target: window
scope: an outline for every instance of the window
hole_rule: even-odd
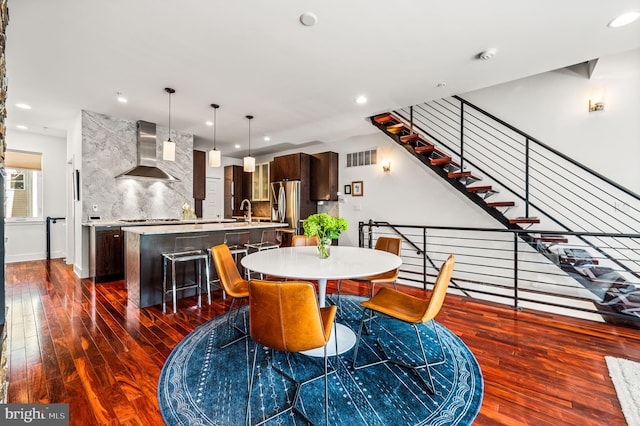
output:
[[[11,190],[25,190],[24,172],[19,172],[21,173],[14,173],[10,174],[9,181],[9,185]]]
[[[43,187],[41,166],[42,154],[18,151],[7,150],[5,162],[5,217],[8,219],[12,218],[19,219],[42,219],[43,215],[42,201],[43,199]]]

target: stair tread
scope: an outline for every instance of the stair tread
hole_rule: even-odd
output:
[[[437,158],[432,158],[430,159],[430,163],[433,165],[441,165],[451,163],[452,161],[451,157],[439,157]]]
[[[467,178],[477,181],[482,180],[483,179],[479,176],[473,175],[474,174],[470,171],[456,171],[452,172],[448,172],[448,178],[454,179]],[[467,184],[470,183],[467,179]],[[458,163],[453,163],[456,164]]]
[[[488,208],[489,207],[512,207],[516,205],[517,204],[513,201],[495,201],[497,202],[493,202],[487,203]]]
[[[534,237],[533,240],[536,241],[545,242],[564,243],[568,243],[568,238],[559,236],[542,236],[540,237]]]
[[[406,127],[404,123],[398,123],[386,127],[387,132],[394,134],[396,134],[403,130],[404,129],[406,129]]]
[[[487,186],[483,186],[469,187],[466,188],[468,192],[485,192],[489,191],[498,192],[498,191],[493,189],[492,186],[488,185]]]
[[[511,224],[528,223],[540,223],[540,219],[536,217],[519,217],[517,218],[509,219],[509,223]]]
[[[384,113],[373,117],[373,121],[378,124],[383,124],[392,121],[398,123],[402,121],[399,118],[395,116],[391,113]]]
[[[419,146],[415,148],[414,149],[415,152],[419,154],[434,152],[435,146],[431,145],[422,145],[424,146]]]
[[[405,143],[411,142],[414,141],[419,140],[421,139],[420,134],[416,133],[411,133],[413,134],[405,135],[400,137],[400,142]]]

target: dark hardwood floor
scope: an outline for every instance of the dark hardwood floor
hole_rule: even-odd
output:
[[[195,298],[181,300],[178,314],[163,314],[159,306],[140,309],[127,302],[124,281],[94,285],[90,280],[77,279],[71,269],[60,260],[7,263],[6,276],[10,362],[10,382],[8,400],[12,403],[70,403],[71,425],[163,425],[157,404],[156,387],[162,365],[175,345],[194,328],[223,312],[226,306],[217,290],[212,304],[196,309]],[[504,306],[448,295],[442,310],[436,319],[460,337],[478,359],[484,375],[485,393],[481,410],[474,425],[626,425],[604,359],[605,355],[640,360],[640,331],[631,329],[531,311],[516,311]],[[344,288],[351,292],[365,294],[365,289],[348,281]],[[405,289],[419,295],[421,290]]]

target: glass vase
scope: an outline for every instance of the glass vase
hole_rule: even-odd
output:
[[[330,254],[330,249],[331,241],[332,240],[329,239],[325,240],[320,240],[320,242],[317,247],[318,251],[318,254],[319,258],[324,259],[328,258]]]

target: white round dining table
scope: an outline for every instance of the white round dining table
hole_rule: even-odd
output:
[[[292,279],[307,280],[316,280],[318,284],[318,300],[320,308],[325,306],[327,280],[332,280],[358,278],[373,275],[389,271],[399,267],[403,261],[399,256],[385,251],[365,248],[346,246],[330,246],[330,257],[323,259],[319,258],[317,247],[313,246],[289,247],[254,252],[242,258],[241,264],[251,272],[256,272],[268,275]],[[355,343],[355,333],[349,328],[341,324],[336,324],[336,333],[338,340],[338,352],[341,353],[351,348]],[[327,346],[328,352],[335,352],[334,345],[331,341]],[[307,353],[311,355],[318,355],[313,353]]]

